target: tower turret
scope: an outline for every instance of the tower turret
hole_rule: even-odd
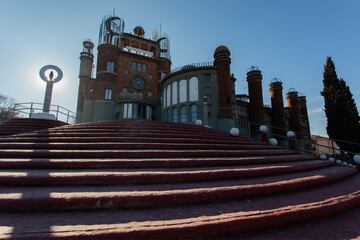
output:
[[[257,134],[258,129],[260,125],[264,123],[264,109],[263,105],[262,84],[262,76],[261,72],[257,67],[253,66],[252,66],[248,72],[247,74],[247,78],[249,95],[249,112],[251,125],[250,130],[251,128],[251,134],[253,135]]]
[[[304,136],[305,137],[310,138],[310,129],[308,115],[307,109],[306,98],[305,96],[299,96],[298,98],[299,110],[301,122],[301,126],[302,132]]]
[[[83,43],[83,49],[81,53],[80,54],[80,66],[79,77],[86,77],[91,78],[93,61],[94,56],[93,55],[93,51],[94,45],[91,40],[85,40]]]
[[[219,102],[219,106],[218,117],[221,119],[233,119],[233,109],[235,98],[233,90],[234,88],[234,83],[231,77],[230,70],[230,65],[231,61],[229,49],[225,46],[221,46],[217,47],[214,53],[214,65],[217,69],[218,92]]]
[[[285,135],[286,131],[285,115],[282,91],[283,90],[282,83],[279,79],[275,78],[271,81],[269,90],[270,92],[272,111],[272,128],[273,126],[272,132],[281,135]]]
[[[295,89],[291,88],[286,94],[286,98],[288,107],[290,111],[290,130],[298,132],[298,137],[301,138],[300,134],[302,131],[301,127],[300,126],[300,117],[299,110],[298,93]]]
[[[85,40],[83,43],[83,49],[81,53],[80,54],[80,61],[79,80],[80,78],[79,84],[78,95],[77,106],[76,119],[76,123],[78,123],[82,122],[82,118],[84,103],[84,96],[85,90],[84,88],[86,81],[90,80],[92,76],[93,60],[94,56],[93,55],[93,51],[94,45],[91,40]]]

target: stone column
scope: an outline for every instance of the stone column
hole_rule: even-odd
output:
[[[263,124],[264,122],[264,109],[263,105],[262,84],[262,76],[261,71],[255,68],[253,68],[247,73],[247,77],[249,96],[249,115],[250,123],[251,135],[254,135],[258,133],[259,126]]]
[[[272,110],[272,122],[271,124],[273,128],[272,131],[273,133],[285,136],[286,134],[286,129],[285,116],[283,98],[282,92],[283,88],[282,86],[282,82],[277,80],[273,80],[270,85],[270,90],[269,88],[270,93]]]
[[[307,138],[310,139],[310,129],[308,115],[307,109],[306,98],[305,96],[299,96],[298,99],[299,107],[299,111],[301,122],[301,132],[303,133],[302,135]]]
[[[287,104],[290,112],[290,130],[294,131],[296,132],[296,136],[301,139],[301,134],[300,134],[302,130],[300,126],[300,118],[299,107],[298,96],[298,92],[294,90],[289,90],[286,95]]]

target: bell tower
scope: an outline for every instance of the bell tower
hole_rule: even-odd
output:
[[[256,135],[258,129],[260,125],[264,123],[264,110],[263,106],[262,83],[262,76],[261,72],[257,67],[253,66],[252,66],[248,72],[247,74],[247,78],[249,95],[249,107],[250,123],[251,135]]]
[[[229,49],[225,46],[221,46],[217,47],[214,53],[214,66],[217,67],[218,92],[219,100],[219,108],[218,115],[219,119],[233,119],[234,91],[234,83],[232,80],[230,72],[230,65],[231,61]]]
[[[271,81],[270,86],[270,92],[272,111],[272,127],[273,127],[272,131],[280,135],[285,135],[286,131],[285,116],[284,106],[283,99],[283,94],[282,89],[283,91],[282,83],[279,79],[275,78]]]
[[[79,82],[78,97],[77,104],[76,119],[76,123],[81,123],[83,119],[82,118],[84,105],[84,101],[85,95],[84,97],[86,82],[90,80],[92,76],[93,58],[94,58],[93,51],[94,45],[91,40],[85,40],[83,43],[83,49],[81,53],[80,54],[80,64],[79,77],[80,81]]]

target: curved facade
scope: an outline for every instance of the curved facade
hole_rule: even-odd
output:
[[[204,96],[206,96],[210,99],[209,102],[216,102],[216,94],[215,90],[217,89],[216,74],[216,69],[213,67],[207,67],[201,68],[202,67],[191,70],[183,71],[179,71],[179,73],[171,75],[163,80],[161,88],[161,106],[162,120],[187,123],[194,123],[198,119],[204,121]],[[213,122],[212,116],[215,114],[213,110],[216,104],[212,104],[208,111],[208,115],[210,116],[209,120],[212,124]]]
[[[298,96],[292,97],[288,94],[288,107],[283,107],[283,99],[282,88],[277,88],[273,82],[270,88],[270,93],[272,106],[267,106],[263,103],[262,80],[261,71],[256,67],[252,67],[247,74],[249,94],[235,94],[235,87],[236,79],[231,71],[231,51],[225,46],[219,46],[214,51],[214,61],[201,64],[189,64],[179,68],[171,70],[170,49],[170,41],[166,35],[153,34],[152,38],[146,38],[145,30],[137,25],[132,33],[126,33],[124,27],[124,21],[116,16],[109,16],[104,18],[100,28],[99,43],[97,50],[96,75],[92,78],[93,66],[93,44],[87,40],[84,44],[84,48],[80,55],[80,79],[77,110],[77,123],[104,120],[129,119],[137,119],[160,120],[193,124],[198,120],[202,121],[203,125],[227,131],[233,127],[238,127],[242,135],[257,135],[259,125],[265,124],[276,134],[285,134],[287,130],[301,132],[301,138],[310,136],[305,97],[301,97],[298,105],[294,104],[298,100]]]

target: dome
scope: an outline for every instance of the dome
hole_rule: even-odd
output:
[[[214,56],[220,53],[224,53],[230,55],[230,51],[226,46],[222,45],[218,47],[217,47],[214,53]]]
[[[145,31],[144,30],[141,26],[138,26],[134,28],[133,31],[135,35],[143,37],[145,35]]]

